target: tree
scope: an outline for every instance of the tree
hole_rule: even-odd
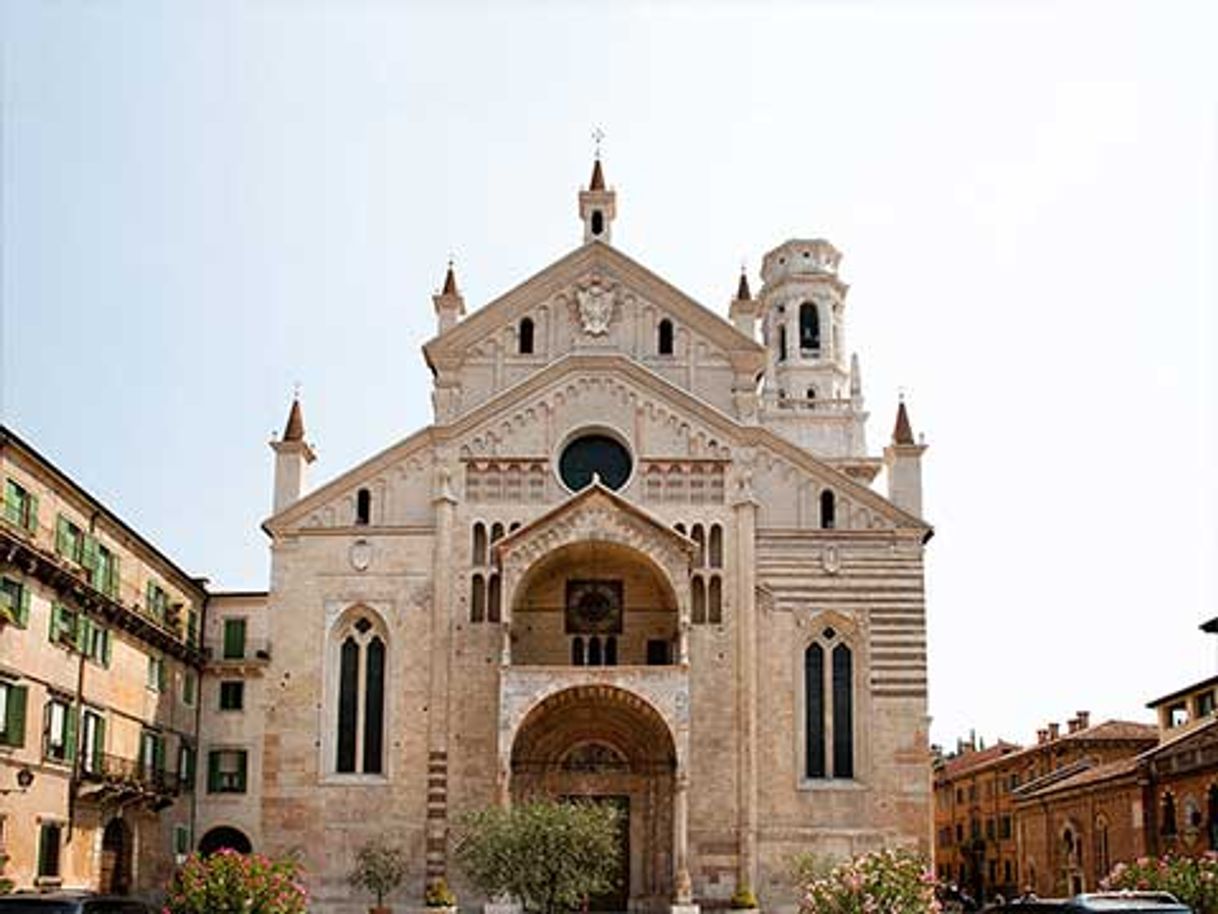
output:
[[[382,836],[363,844],[356,852],[355,863],[347,879],[353,887],[367,889],[376,896],[378,909],[383,907],[383,897],[399,886],[406,874],[408,863],[405,852],[401,847],[389,842]]]
[[[472,882],[489,897],[508,895],[518,900],[527,911],[546,914],[577,908],[590,896],[613,890],[620,863],[618,810],[609,804],[575,801],[533,800],[506,808],[492,807],[472,812],[463,818],[455,853],[458,864]]]

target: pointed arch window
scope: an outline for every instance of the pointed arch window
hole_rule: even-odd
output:
[[[717,524],[713,524],[710,529],[709,546],[709,564],[711,568],[723,568],[723,531],[721,525]]]
[[[832,490],[824,489],[820,496],[820,525],[821,529],[833,529],[836,525],[836,501],[835,496]]]
[[[674,351],[674,334],[673,325],[671,321],[667,319],[663,319],[659,322],[657,336],[657,351],[659,355],[672,355]]]
[[[338,664],[336,688],[334,770],[338,773],[382,774],[384,770],[385,701],[386,689],[386,642],[383,631],[364,612],[357,612],[335,631]]]
[[[800,341],[800,350],[818,352],[821,344],[820,322],[818,309],[816,304],[812,302],[805,302],[800,306],[799,317]]]
[[[534,351],[534,323],[531,318],[525,317],[520,321],[518,339],[520,354],[532,354]]]
[[[854,740],[854,658],[852,649],[834,628],[827,626],[804,651],[804,751],[803,770],[805,779],[849,779],[855,777]]]

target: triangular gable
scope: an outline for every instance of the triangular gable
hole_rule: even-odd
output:
[[[764,370],[765,349],[716,312],[704,306],[652,271],[615,248],[599,242],[592,242],[578,248],[547,266],[512,289],[478,309],[448,330],[424,344],[423,351],[428,364],[434,371],[437,365],[462,358],[464,353],[502,325],[514,322],[531,308],[568,288],[578,274],[598,267],[615,270],[631,288],[666,309],[675,317],[722,349],[733,363],[742,369]]]
[[[624,498],[605,486],[594,476],[593,482],[549,511],[497,541],[492,549],[498,557],[507,557],[522,544],[543,535],[558,526],[567,524],[575,517],[599,504],[603,504],[630,517],[672,548],[692,557],[697,547],[693,540],[672,528],[638,505]]]
[[[584,353],[566,355],[468,411],[448,425],[426,427],[343,473],[265,521],[262,527],[269,532],[289,528],[359,482],[407,458],[416,451],[461,439],[485,424],[500,421],[569,375],[586,377],[594,373],[610,373],[638,384],[655,396],[694,417],[735,446],[762,448],[797,468],[831,483],[838,492],[890,520],[896,527],[922,530],[924,541],[934,530],[929,524],[892,504],[886,498],[767,428],[743,424],[628,357],[617,353]]]

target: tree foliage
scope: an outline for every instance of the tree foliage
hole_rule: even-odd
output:
[[[519,901],[527,911],[548,914],[577,908],[590,896],[612,891],[619,868],[618,810],[607,803],[534,800],[505,808],[491,807],[470,813],[461,822],[461,834],[455,849],[457,863],[473,883],[489,897],[509,896]]]
[[[261,854],[241,854],[229,848],[208,856],[192,855],[174,876],[169,888],[164,910],[169,914],[305,914],[309,896],[303,884],[300,863],[294,859],[273,860]]]
[[[408,864],[406,853],[400,846],[391,843],[382,835],[367,842],[357,849],[353,867],[348,876],[348,881],[353,887],[366,889],[376,895],[378,907],[382,906],[384,897],[400,885],[406,875]]]

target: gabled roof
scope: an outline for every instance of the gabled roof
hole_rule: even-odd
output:
[[[946,760],[937,772],[942,778],[953,779],[998,758],[1020,751],[1021,747],[1017,744],[1004,741],[999,742],[987,748],[963,753]]]
[[[1218,675],[1215,675],[1182,688],[1147,703],[1147,708],[1153,709],[1177,699],[1185,697],[1198,690],[1218,685]]]
[[[710,310],[616,248],[597,240],[577,248],[552,263],[504,294],[474,311],[456,325],[425,343],[423,347],[425,359],[434,372],[438,362],[465,352],[470,347],[482,341],[488,332],[501,324],[514,322],[526,311],[567,288],[579,274],[597,267],[614,270],[634,289],[655,303],[665,306],[680,320],[699,332],[724,350],[735,364],[742,360],[741,367],[761,372],[765,364],[765,349],[716,312]]]
[[[899,528],[921,530],[923,542],[933,534],[933,528],[923,520],[902,510],[877,493],[768,428],[757,425],[745,425],[629,357],[619,353],[569,353],[476,406],[449,424],[427,426],[328,482],[262,523],[267,532],[288,526],[347,490],[355,482],[381,471],[417,451],[465,435],[501,413],[542,392],[563,377],[573,374],[583,377],[595,373],[612,373],[651,389],[657,397],[674,404],[740,446],[764,447],[805,471],[828,478],[841,493],[891,519]]]
[[[1140,763],[1140,756],[1131,756],[1106,763],[1081,765],[1076,769],[1061,769],[1067,776],[1050,783],[1046,783],[1038,787],[1032,782],[1030,791],[1017,790],[1019,800],[1038,798],[1079,788],[1093,786],[1135,774],[1138,770]]]
[[[690,555],[697,549],[693,540],[675,530],[638,505],[626,499],[602,484],[595,476],[594,481],[549,511],[497,541],[492,550],[497,554],[511,551],[516,544],[523,542],[561,518],[579,512],[594,501],[604,501],[614,508],[635,517],[655,531],[660,536],[671,541],[676,547]]]
[[[1167,750],[1176,748],[1194,738],[1202,738],[1211,739],[1216,735],[1212,732],[1218,725],[1218,718],[1211,718],[1198,725],[1187,728],[1182,732],[1163,740],[1159,744],[1143,753],[1139,758],[1148,759]]]

